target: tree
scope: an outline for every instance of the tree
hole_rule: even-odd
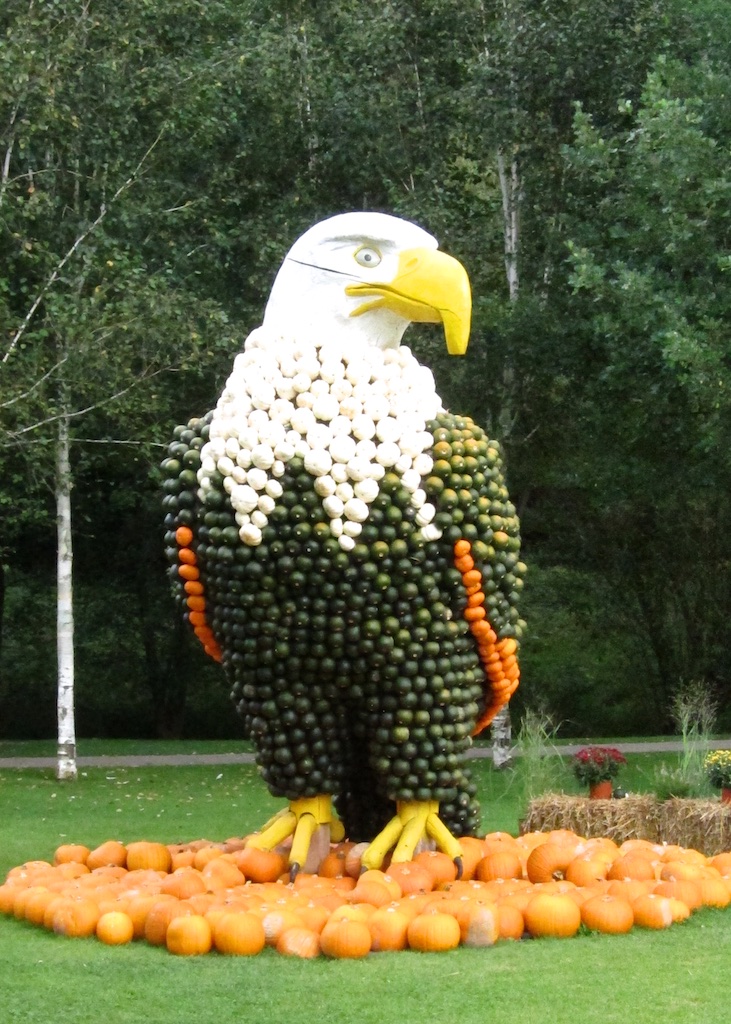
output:
[[[595,367],[572,395],[585,429],[574,463],[587,486],[586,468],[593,474],[586,509],[594,557],[633,603],[656,660],[655,690],[658,715],[668,715],[670,694],[684,680],[703,679],[727,690],[729,665],[727,656],[729,597],[724,567],[729,561],[729,424],[731,381],[726,342],[731,318],[730,233],[727,213],[731,191],[727,157],[731,126],[722,97],[731,82],[728,70],[701,63],[693,68],[663,59],[649,76],[640,102],[623,104],[625,125],[620,132],[601,132],[580,107],[575,118],[576,143],[566,151],[576,203],[570,221],[570,281],[585,329],[577,340]],[[578,213],[591,194],[594,214],[590,219]]]
[[[70,450],[82,418],[112,403],[131,425],[149,424],[155,403],[150,384],[159,376],[200,358],[201,353],[185,354],[182,345],[226,324],[216,308],[170,287],[164,264],[146,265],[136,243],[136,229],[159,210],[157,196],[135,197],[165,127],[162,118],[141,133],[133,108],[150,94],[117,72],[127,39],[117,49],[85,3],[70,14],[61,4],[49,16],[31,4],[8,25],[10,44],[5,63],[10,84],[6,105],[5,153],[0,197],[5,205],[2,245],[8,264],[2,283],[3,318],[10,327],[1,361],[4,377],[0,446],[21,447],[30,458],[34,449],[28,443],[53,432],[56,451],[55,490],[58,527],[58,668],[59,778],[75,777],[74,678],[71,499],[73,477]],[[129,157],[141,134],[148,136],[134,164]]]

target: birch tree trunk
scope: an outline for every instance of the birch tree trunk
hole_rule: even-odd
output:
[[[510,160],[510,167],[507,166],[504,150],[498,147],[497,156],[498,174],[502,200],[504,235],[504,259],[509,296],[511,303],[517,300],[519,289],[518,255],[519,247],[519,218],[521,195],[521,188],[518,161],[515,153]]]
[[[57,768],[56,772],[58,780],[75,780],[77,775],[74,701],[74,638],[73,615],[71,504],[72,481],[69,448],[69,423],[67,415],[59,419],[57,447],[56,483],[57,533],[57,654],[58,668],[57,713],[58,729]]]
[[[519,164],[516,151],[507,162],[504,150],[500,147],[497,151],[497,167],[501,192],[503,216],[504,262],[510,304],[517,302],[519,291],[519,278],[520,208],[522,193]],[[512,759],[512,725],[508,704],[497,714],[491,726],[492,756],[494,766],[499,769],[508,765]],[[512,430],[514,418],[512,395],[514,390],[514,370],[511,362],[506,360],[503,370],[503,400],[499,418],[501,437],[506,438]]]

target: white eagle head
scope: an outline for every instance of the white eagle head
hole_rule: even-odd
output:
[[[336,215],[309,228],[291,247],[275,279],[265,313],[263,326],[279,336],[321,343],[335,337],[348,343],[374,345],[383,349],[398,346],[410,322],[443,323],[448,351],[452,354],[464,354],[469,339],[471,304],[469,279],[463,266],[455,259],[438,249],[436,239],[417,225],[383,213],[365,212]]]

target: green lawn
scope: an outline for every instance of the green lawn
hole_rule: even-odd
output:
[[[94,940],[65,940],[13,919],[0,918],[0,960],[3,1018],[15,1024],[157,1024],[176,1021],[210,1024],[233,1020],[278,1024],[323,1022],[379,1024],[410,1019],[425,1024],[479,1023],[505,1017],[532,1024],[559,1024],[579,1019],[586,1024],[655,1024],[659,1020],[689,1024],[724,1024],[728,1017],[728,997],[722,983],[731,954],[731,911],[704,911],[664,933],[633,932],[624,937],[581,936],[572,940],[542,940],[500,944],[486,951],[461,950],[439,956],[412,953],[376,954],[361,962],[290,961],[267,951],[251,961],[212,956],[186,961],[141,944],[111,950]],[[214,839],[245,833],[260,824],[279,804],[269,797],[252,765],[204,767],[84,770],[76,784],[58,784],[50,771],[0,771],[0,874],[26,859],[49,858],[60,842],[83,842],[91,846],[107,838],[177,840],[204,836]],[[521,812],[523,784],[515,772],[495,773],[486,761],[473,764],[483,805],[485,830],[516,831]],[[634,788],[649,778],[658,755],[632,757],[626,773]],[[569,788],[574,785],[560,759],[554,759]]]

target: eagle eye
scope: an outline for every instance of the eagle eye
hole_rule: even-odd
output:
[[[380,252],[375,248],[367,246],[361,246],[354,254],[354,258],[359,265],[366,268],[374,268],[380,264],[382,257]]]

